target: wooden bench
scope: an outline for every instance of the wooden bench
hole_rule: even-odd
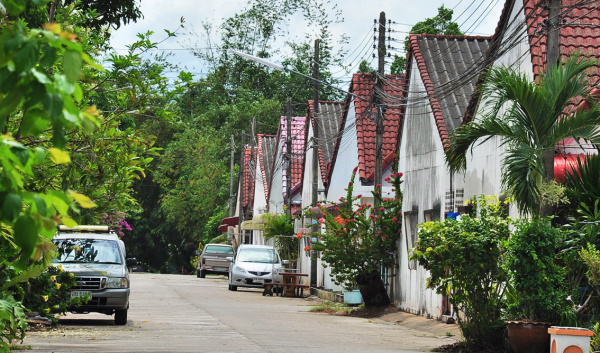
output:
[[[274,292],[278,296],[300,297],[304,297],[304,288],[310,288],[310,286],[305,284],[300,284],[268,283],[264,283],[264,289],[262,295],[264,296],[268,295],[273,296]]]

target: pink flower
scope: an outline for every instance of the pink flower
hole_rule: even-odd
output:
[[[323,224],[325,221],[325,220],[322,216],[318,221],[319,224]]]
[[[360,194],[356,196],[358,197],[356,198],[361,198],[362,196],[362,194]]]
[[[381,188],[381,184],[377,184],[376,187],[377,188]]]

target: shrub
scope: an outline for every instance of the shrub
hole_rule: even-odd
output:
[[[76,277],[71,273],[64,270],[61,265],[48,267],[47,271],[35,278],[30,279],[24,286],[24,291],[23,304],[29,312],[38,312],[40,316],[49,317],[55,324],[56,320],[55,315],[66,313],[70,307],[81,305],[89,301],[90,297],[85,297],[71,298],[70,293],[72,288],[77,285]]]
[[[481,197],[473,203],[479,216],[462,215],[459,220],[449,219],[421,224],[412,257],[418,260],[419,264],[430,272],[426,287],[434,289],[440,294],[448,295],[467,345],[478,348],[484,348],[490,345],[500,345],[501,331],[504,325],[502,318],[503,298],[507,273],[503,266],[504,245],[510,234],[509,228],[510,220],[501,215],[503,207],[502,202],[490,197]],[[465,320],[457,312],[464,313]]]
[[[557,246],[562,236],[560,229],[552,227],[550,219],[522,219],[516,222],[516,227],[507,245],[506,266],[510,276],[509,285],[513,288],[516,294],[513,301],[508,303],[507,313],[509,319],[545,322],[557,324],[561,321],[561,316],[572,310],[567,300],[568,295],[565,288],[565,269],[555,263]]]

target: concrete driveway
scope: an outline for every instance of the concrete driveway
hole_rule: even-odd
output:
[[[132,278],[132,295],[130,299],[129,322],[124,326],[114,326],[111,316],[100,314],[68,315],[61,319],[59,328],[46,332],[29,332],[23,343],[31,346],[30,352],[261,352],[427,352],[435,347],[456,342],[458,331],[456,325],[446,325],[436,321],[400,312],[392,312],[377,319],[369,319],[307,312],[315,303],[314,299],[263,297],[260,290],[240,288],[237,292],[228,291],[225,278],[209,276],[203,280],[192,276],[133,273]]]

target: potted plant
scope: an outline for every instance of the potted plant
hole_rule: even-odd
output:
[[[544,218],[517,220],[515,230],[507,243],[506,260],[506,265],[509,275],[507,295],[507,316],[508,340],[515,353],[530,352],[549,352],[550,337],[546,329],[553,323],[559,323],[561,315],[571,309],[567,299],[567,292],[564,286],[565,269],[555,263],[557,245],[561,235],[561,229],[552,227],[550,219]]]

